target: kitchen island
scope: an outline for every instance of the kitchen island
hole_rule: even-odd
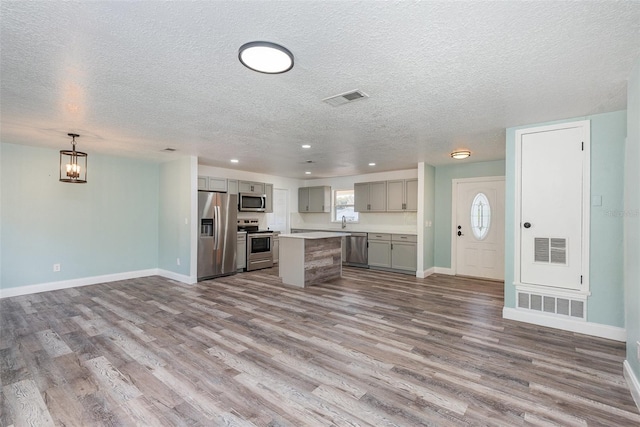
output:
[[[279,276],[285,284],[300,287],[304,287],[324,282],[341,277],[342,269],[342,237],[350,233],[330,232],[307,232],[309,233],[280,234]]]

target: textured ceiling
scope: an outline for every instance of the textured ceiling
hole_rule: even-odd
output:
[[[626,82],[635,60],[640,56],[640,1],[600,2],[465,2],[245,1],[167,2],[19,2],[1,1],[0,73],[0,141],[65,149],[69,147],[68,131],[79,133],[78,148],[83,151],[163,160],[186,154],[197,155],[204,164],[299,178],[327,177],[415,167],[420,160],[433,165],[450,164],[449,151],[466,147],[474,153],[468,161],[504,159],[505,127],[619,110],[626,108]],[[236,59],[239,46],[253,40],[267,40],[285,45],[295,56],[295,67],[284,75],[267,75],[249,71]],[[371,98],[336,107],[321,102],[323,98],[356,89],[366,92]],[[174,154],[160,151],[169,146],[178,149]],[[306,151],[300,146],[307,143],[313,146]]]

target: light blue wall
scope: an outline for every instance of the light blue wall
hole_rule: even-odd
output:
[[[431,222],[431,227],[424,224],[418,225],[423,227],[424,233],[424,253],[423,255],[424,269],[427,270],[435,266],[435,219],[436,205],[435,201],[436,187],[436,170],[433,166],[425,164],[422,172],[424,175],[424,208],[425,212],[424,217],[426,222]]]
[[[157,268],[158,220],[158,164],[143,161],[91,154],[88,156],[88,184],[71,184],[58,181],[59,151],[49,149],[2,143],[1,148],[1,239],[1,266],[0,287],[6,288]],[[53,263],[61,263],[61,271],[53,273]]]
[[[640,363],[636,355],[636,343],[640,341],[640,183],[640,62],[639,58],[629,79],[628,88],[627,131],[627,139],[625,153],[626,162],[625,171],[624,229],[625,241],[625,257],[624,270],[627,343],[627,360],[636,377],[640,381]]]
[[[602,196],[602,206],[591,206],[590,243],[590,288],[592,295],[588,300],[587,321],[619,327],[624,327],[624,313],[622,309],[624,298],[622,274],[623,246],[623,220],[617,213],[623,210],[624,143],[626,132],[626,111],[620,111],[547,123],[535,124],[507,129],[506,138],[506,181],[505,254],[505,306],[515,308],[514,269],[514,229],[515,189],[515,131],[520,129],[587,119],[591,121],[591,196]]]
[[[191,226],[192,222],[191,203],[191,191],[196,191],[191,182],[192,174],[192,165],[191,158],[186,157],[164,163],[160,167],[159,202],[159,224],[158,268],[189,276],[190,272],[191,252]],[[177,258],[180,258],[180,266],[177,265]]]
[[[458,164],[436,167],[435,172],[435,267],[451,268],[451,248],[453,232],[451,221],[452,211],[452,179],[458,179],[491,176],[505,176],[505,160],[498,160],[498,161],[467,163],[463,161]]]

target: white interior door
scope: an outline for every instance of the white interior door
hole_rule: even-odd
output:
[[[455,183],[456,189],[454,235],[456,250],[456,274],[498,280],[504,280],[504,192],[505,184],[504,177],[485,180],[460,180]]]
[[[520,282],[526,284],[534,284],[580,290],[582,270],[583,190],[583,157],[584,126],[572,126],[570,127],[523,134],[520,140],[521,165],[520,260]]]
[[[284,233],[288,232],[289,225],[288,222],[289,217],[288,194],[288,190],[284,189],[273,189],[273,213],[266,213],[267,226],[272,230]]]

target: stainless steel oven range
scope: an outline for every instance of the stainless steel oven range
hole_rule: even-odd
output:
[[[269,230],[259,230],[258,219],[238,219],[238,231],[247,231],[247,265],[246,270],[249,271],[265,268],[269,268],[273,266],[273,231]]]

